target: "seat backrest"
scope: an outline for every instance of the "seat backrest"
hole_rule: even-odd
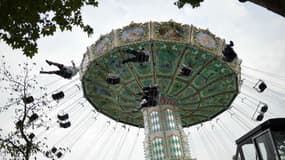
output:
[[[57,116],[59,120],[64,121],[68,119],[69,119],[69,115],[66,113],[62,115],[58,114]]]
[[[59,123],[61,128],[69,128],[71,125],[70,121],[63,123],[61,122]]]
[[[263,81],[258,87],[260,92],[263,92],[267,87],[267,86]]]
[[[33,96],[28,96],[30,97],[23,97],[22,99],[25,104],[29,104],[33,102],[34,100]]]
[[[119,84],[120,82],[120,78],[118,77],[107,77],[106,81],[107,81],[108,84]]]
[[[227,45],[222,52],[224,56],[224,58],[223,59],[228,62],[232,62],[237,56],[237,55],[231,46]]]
[[[136,59],[137,57],[137,62],[142,62],[140,63],[144,62],[147,62],[149,59],[149,55],[141,54],[137,55]]]
[[[29,121],[31,122],[37,119],[38,119],[39,116],[35,113],[33,114],[29,117]]]
[[[182,70],[182,74],[185,76],[189,76],[191,74],[192,70],[191,68],[187,67],[183,67]]]
[[[58,100],[64,98],[64,92],[62,91],[59,92],[54,94],[52,94],[52,98],[55,100]]]
[[[57,152],[57,148],[56,147],[52,147],[51,151],[52,153],[56,153]]]
[[[56,157],[59,158],[60,158],[64,155],[63,154],[62,152],[58,152],[57,154],[56,152]]]

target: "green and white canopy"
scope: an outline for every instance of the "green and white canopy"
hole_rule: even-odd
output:
[[[230,107],[232,102],[239,92],[240,83],[240,65],[241,61],[237,58],[231,63],[222,61],[222,51],[225,46],[225,41],[214,35],[207,30],[199,29],[191,25],[185,25],[170,21],[168,22],[161,22],[133,23],[121,29],[117,29],[108,34],[101,36],[99,40],[94,44],[90,46],[84,56],[81,66],[81,78],[84,90],[84,95],[93,106],[100,112],[117,121],[139,127],[144,127],[142,112],[138,110],[139,106],[140,96],[136,95],[140,91],[143,86],[147,86],[153,84],[158,84],[161,95],[159,105],[175,105],[180,115],[183,127],[187,127],[210,119],[216,116]],[[122,60],[133,56],[122,52],[126,49],[132,49],[137,50],[142,48],[146,48],[151,52],[150,60],[142,65],[135,63],[121,64]],[[109,73],[114,73],[119,75],[120,79],[120,84],[113,85],[107,84],[106,79]],[[178,76],[182,64],[190,66],[193,70],[192,75],[188,77]]]

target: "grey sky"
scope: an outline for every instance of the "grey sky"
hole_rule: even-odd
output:
[[[94,43],[102,35],[108,33],[113,29],[122,27],[128,25],[132,21],[136,22],[157,21],[167,21],[171,19],[184,24],[191,24],[203,29],[207,28],[213,33],[227,41],[232,40],[235,44],[234,48],[239,57],[243,61],[242,65],[265,71],[283,76],[283,80],[276,76],[269,76],[243,68],[242,72],[251,75],[252,77],[243,76],[246,80],[241,92],[252,96],[259,100],[266,101],[270,106],[270,110],[272,114],[266,116],[266,118],[285,115],[284,102],[284,95],[274,93],[276,92],[284,94],[284,85],[285,69],[284,71],[285,51],[285,22],[284,18],[252,3],[241,3],[237,0],[205,0],[198,9],[193,9],[189,6],[180,9],[173,5],[174,0],[146,0],[142,1],[134,0],[101,0],[98,8],[83,8],[83,20],[94,28],[94,35],[90,38],[76,27],[72,32],[57,32],[54,36],[40,39],[39,42],[39,54],[32,59],[46,69],[53,69],[45,63],[45,59],[48,59],[68,64],[73,60],[78,64],[81,62],[82,56],[88,46]],[[49,142],[51,145],[57,142],[60,144],[71,145],[81,132],[80,131],[87,129],[88,124],[93,126],[78,140],[72,148],[72,152],[65,155],[64,160],[75,160],[82,159],[89,160],[94,159],[98,160],[123,159],[143,160],[143,131],[141,130],[136,144],[133,153],[130,158],[131,147],[134,143],[138,130],[132,126],[126,138],[125,143],[120,143],[119,139],[124,137],[125,130],[121,129],[121,124],[117,124],[117,128],[114,132],[112,127],[103,128],[108,119],[101,115],[99,116],[97,121],[93,123],[94,114],[87,119],[84,125],[80,125],[79,128],[66,130],[54,129],[46,134],[52,137]],[[226,112],[218,117],[223,123],[218,125],[215,119],[210,122],[203,124],[202,128],[197,129],[198,125],[185,130],[186,133],[190,132],[189,140],[192,155],[200,160],[226,160],[231,159],[235,149],[234,140],[249,130],[245,127],[240,125],[235,117]],[[5,55],[14,71],[13,65],[18,63],[26,59],[18,50],[13,50],[3,42],[0,42],[0,55]],[[247,116],[240,114],[239,118],[244,120],[250,128],[258,124],[247,118],[252,115],[254,106],[250,107],[241,103],[241,98],[246,96],[240,93],[234,104],[240,106],[239,110],[244,112]],[[271,85],[270,89],[261,96],[252,89],[253,82],[259,78],[265,79]],[[55,84],[51,85],[51,90],[54,90],[63,84],[70,83],[66,80],[61,80],[57,77],[40,75],[39,79],[43,85],[58,80]],[[74,115],[73,119],[75,124],[87,117],[91,107],[87,107],[74,111]],[[55,115],[61,108],[67,106],[68,102],[62,106],[58,105],[58,109],[52,112],[51,115]],[[8,128],[6,124],[1,121],[0,128]],[[71,85],[71,91],[76,92],[74,85]],[[11,115],[1,115],[1,119],[6,117]],[[233,107],[232,111],[237,114],[238,112]],[[82,96],[79,90],[77,96]],[[110,126],[116,126],[115,121]],[[118,158],[114,155],[119,152]],[[81,82],[77,81],[73,84],[78,84]],[[37,73],[40,68],[35,68]],[[283,84],[283,88],[279,86]],[[121,145],[122,149],[118,149]],[[70,136],[63,136],[67,134]]]

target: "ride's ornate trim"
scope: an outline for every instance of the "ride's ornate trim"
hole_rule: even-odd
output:
[[[167,22],[161,22],[133,23],[121,29],[116,29],[108,34],[102,35],[98,41],[89,47],[84,55],[81,65],[81,77],[85,91],[85,95],[95,108],[101,109],[102,113],[121,122],[140,127],[144,127],[139,108],[139,99],[136,95],[142,87],[152,84],[158,84],[162,90],[167,92],[162,92],[161,97],[165,97],[166,101],[162,98],[159,105],[174,105],[180,109],[182,120],[182,126],[187,126],[195,124],[201,121],[209,120],[210,117],[191,114],[191,118],[182,110],[189,111],[186,107],[194,109],[207,104],[220,101],[225,97],[229,102],[219,109],[205,110],[205,113],[215,113],[213,117],[222,112],[232,102],[238,91],[240,75],[240,60],[236,59],[230,63],[222,60],[222,51],[225,46],[225,40],[217,37],[208,30],[196,28],[194,25],[186,25],[171,21]],[[132,55],[126,54],[125,49],[138,50],[145,48],[150,51],[150,61],[143,64],[134,63],[122,64],[122,60],[128,58],[132,58]],[[226,89],[228,86],[233,88],[236,92],[232,93],[229,97],[220,96],[215,98],[208,97],[207,101],[202,101],[200,96],[217,93]],[[108,73],[116,73],[120,75],[121,83],[111,87],[104,83]],[[180,69],[182,64],[191,66],[193,69],[193,74],[188,77],[179,76]],[[96,90],[96,86],[103,86],[109,89],[105,92],[101,88]],[[218,83],[216,80],[227,81],[231,81],[231,84]],[[228,74],[234,74],[228,79],[224,76]],[[108,98],[117,100],[110,102]],[[119,94],[121,98],[114,98]],[[194,95],[184,99],[188,95]],[[194,102],[198,103],[190,104]]]
[[[83,61],[89,61],[83,63],[90,63],[94,60],[107,53],[114,48],[150,41],[170,42],[177,43],[188,44],[191,46],[197,47],[201,49],[216,55],[221,58],[222,56],[222,51],[225,46],[225,40],[218,37],[213,34],[207,29],[201,29],[196,27],[192,25],[183,24],[175,22],[171,20],[167,22],[155,22],[137,23],[131,22],[131,24],[120,29],[116,29],[109,33],[104,35],[101,35],[98,41],[94,44],[88,47],[86,54],[88,54],[88,58],[84,57]],[[237,59],[230,63],[226,62],[236,73],[240,73],[240,66],[241,60]],[[81,75],[83,75],[86,70],[85,65],[81,65]]]

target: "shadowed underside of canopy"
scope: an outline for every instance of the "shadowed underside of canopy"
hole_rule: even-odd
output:
[[[235,59],[232,63],[222,61],[222,50],[225,46],[225,42],[211,33],[207,30],[199,29],[191,25],[184,25],[170,21],[171,22],[161,22],[133,23],[121,29],[114,30],[110,33],[102,36],[96,43],[89,47],[84,56],[81,66],[81,77],[85,96],[92,105],[100,112],[117,121],[140,127],[144,127],[142,112],[138,110],[140,97],[136,94],[140,92],[142,87],[154,84],[158,84],[161,95],[159,105],[172,105],[176,107],[177,111],[181,118],[182,126],[190,126],[211,119],[225,110],[229,107],[239,91],[240,59]],[[144,48],[150,51],[150,56],[149,61],[142,64],[134,63],[130,63],[122,64],[122,60],[132,57],[132,55],[126,54],[124,50],[129,49],[138,50]],[[106,79],[109,73],[113,73],[119,75],[121,83],[114,85],[107,84]],[[182,64],[192,67],[192,74],[189,76],[179,76],[179,72],[181,68]]]

